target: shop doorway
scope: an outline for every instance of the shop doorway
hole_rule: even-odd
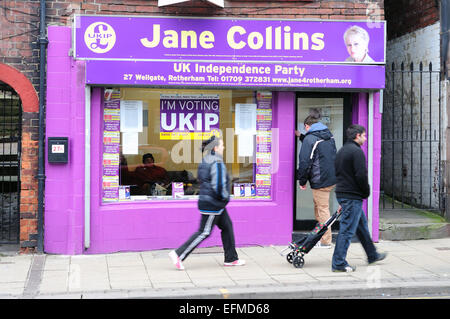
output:
[[[298,93],[296,99],[296,129],[304,133],[304,120],[314,108],[321,113],[321,122],[326,125],[334,136],[336,147],[339,151],[345,141],[345,130],[351,123],[351,111],[352,107],[351,100],[351,94]],[[314,208],[311,188],[307,182],[307,190],[301,190],[297,180],[295,180],[294,191],[294,230],[311,230],[316,224],[314,212]],[[330,197],[330,210],[332,214],[338,208],[338,204],[336,200],[334,190],[333,190]],[[298,159],[302,142],[297,138],[296,144],[295,161],[295,169],[298,169]],[[337,222],[333,227],[337,227]]]
[[[20,220],[19,216],[20,190],[20,153],[21,137],[22,109],[21,100],[15,91],[8,85],[0,81],[0,244],[15,244],[19,243],[19,230]]]

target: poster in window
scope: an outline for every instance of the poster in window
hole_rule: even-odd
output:
[[[237,135],[244,134],[256,134],[257,104],[236,104],[235,113],[235,132]]]
[[[119,170],[120,138],[120,90],[112,89],[105,89],[104,95],[103,114],[103,145],[102,168],[102,198],[104,202],[114,202],[119,200]]]
[[[193,140],[206,139],[214,135],[218,135],[220,131],[220,99],[219,95],[189,94],[184,95],[174,94],[160,94],[160,140],[184,140],[182,139]]]
[[[121,125],[120,126],[121,132],[143,132],[143,101],[124,100],[120,100],[120,121]]]
[[[122,154],[133,155],[137,155],[138,153],[139,146],[138,139],[138,132],[123,132],[122,135]]]
[[[262,91],[257,93],[256,130],[257,128],[256,137],[256,173],[255,180],[256,188],[255,193],[257,198],[264,199],[269,199],[271,196],[271,178],[272,156],[272,93]]]

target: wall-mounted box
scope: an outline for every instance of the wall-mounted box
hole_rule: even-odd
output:
[[[68,154],[69,150],[68,143],[68,137],[48,137],[48,163],[68,163]]]

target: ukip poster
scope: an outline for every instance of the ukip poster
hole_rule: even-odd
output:
[[[219,95],[212,94],[208,95],[200,94],[189,94],[185,95],[173,94],[160,94],[160,140],[198,140],[207,139],[213,135],[218,135],[220,131],[220,99]]]

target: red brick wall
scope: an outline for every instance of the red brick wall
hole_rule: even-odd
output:
[[[0,62],[13,67],[22,72],[37,88],[39,81],[39,49],[37,43],[39,32],[39,1],[0,1]]]
[[[39,51],[37,43],[39,32],[39,1],[0,1],[0,62],[1,80],[14,88],[21,98],[23,110],[22,133],[21,178],[20,209],[20,239],[22,251],[33,251],[37,241],[37,183],[36,179],[38,162],[38,136],[37,132],[38,126],[38,103],[37,96],[39,80]],[[5,65],[14,68],[9,70]]]
[[[154,15],[210,16],[260,18],[311,19],[367,19],[367,8],[376,6],[380,7],[375,14],[376,18],[384,19],[383,0],[364,2],[360,0],[350,1],[272,1],[265,1],[259,0],[255,1],[225,0],[225,8],[221,8],[199,1],[193,1],[159,8],[156,0],[133,0],[129,1],[107,0],[97,0],[84,3],[78,1],[49,3],[48,15],[57,23],[58,18],[62,24],[71,23],[67,21],[72,13],[91,14],[102,14],[106,15],[115,14]]]
[[[36,177],[38,170],[38,112],[23,112],[22,123],[22,142],[21,165],[21,182],[20,205],[20,238],[21,250],[24,252],[33,251],[37,244],[37,222],[38,200],[38,183]]]
[[[222,17],[300,19],[384,19],[384,13],[383,0],[375,1],[317,1],[313,0],[303,1],[290,0],[274,1],[254,0],[256,1],[225,0],[225,9],[200,1],[192,1],[176,5],[158,8],[156,0],[98,0],[88,1],[76,0],[59,1],[46,1],[47,7],[47,24],[71,25],[73,14],[132,15],[154,15],[207,16]],[[0,1],[0,63],[14,67],[25,75],[33,85],[36,91],[39,92],[39,1],[9,1]],[[30,251],[36,245],[37,231],[37,176],[38,113],[23,111],[23,128],[21,184],[21,201],[20,205],[21,223],[20,239],[22,251]]]
[[[439,1],[433,0],[385,0],[385,13],[387,24],[387,36],[388,40],[393,39],[435,23],[440,20]]]

